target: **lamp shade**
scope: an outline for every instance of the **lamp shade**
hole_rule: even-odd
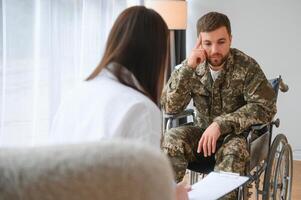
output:
[[[178,0],[146,0],[145,2],[145,6],[149,8],[153,9],[160,14],[165,21],[168,26],[169,30],[182,30],[186,29],[187,23],[187,3],[186,1]]]

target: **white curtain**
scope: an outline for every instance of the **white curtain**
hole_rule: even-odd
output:
[[[0,12],[1,22],[1,31],[0,94],[0,146],[32,146],[41,144],[47,140],[52,119],[64,94],[78,82],[86,78],[87,76],[98,63],[101,58],[107,36],[112,24],[120,12],[128,6],[141,3],[137,0],[90,0],[2,0]]]

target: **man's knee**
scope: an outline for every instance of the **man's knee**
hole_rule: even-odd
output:
[[[245,162],[249,159],[249,153],[247,149],[247,144],[245,138],[237,136],[238,137],[234,137],[222,145],[222,149],[221,155],[224,156],[231,155],[235,155],[240,161]]]
[[[215,171],[222,171],[238,173],[242,175],[243,175],[245,170],[245,166],[246,162],[245,161],[241,161],[238,157],[239,156],[233,155],[226,155],[219,161],[221,162],[216,162],[215,169]]]
[[[180,152],[183,153],[182,142],[183,142],[180,137],[180,132],[176,129],[178,128],[173,128],[165,132],[165,133],[163,137],[162,144],[162,150],[166,153],[171,156],[174,156]]]
[[[222,146],[218,151],[216,155],[216,163],[215,170],[220,170],[225,171],[234,172],[242,174],[244,173],[245,167],[246,162],[249,160],[249,153],[247,149],[247,145],[245,139],[240,137],[235,137],[223,144]]]
[[[173,128],[167,131],[164,135],[162,143],[162,150],[169,158],[171,162],[174,172],[176,182],[180,182],[183,178],[184,177],[187,166],[187,160],[186,156],[187,150],[187,145],[185,139],[185,135],[187,134],[185,129],[178,127],[180,128]]]
[[[184,126],[182,127],[173,128],[165,132],[162,142],[162,148],[164,152],[168,152],[169,155],[176,154],[174,153],[179,153],[183,154],[188,151],[190,147],[191,149],[193,145],[191,141],[192,141],[196,140],[192,138],[196,134],[194,134],[196,127]]]

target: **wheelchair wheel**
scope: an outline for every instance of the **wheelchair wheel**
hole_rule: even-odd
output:
[[[292,175],[292,168],[293,164],[292,157],[292,151],[290,146],[287,142],[286,137],[282,134],[276,136],[271,147],[267,163],[267,167],[265,172],[263,190],[263,200],[275,199],[284,200],[291,199]]]

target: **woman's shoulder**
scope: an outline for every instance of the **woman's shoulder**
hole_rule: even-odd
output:
[[[106,98],[111,99],[112,103],[116,101],[123,105],[128,104],[143,104],[152,107],[157,107],[153,101],[148,97],[139,91],[135,89],[125,85],[119,82],[115,76],[107,70],[105,70],[100,74],[101,75],[94,80],[93,80],[89,83],[85,84],[84,86],[88,92],[91,90],[90,93],[97,93],[99,96],[99,98]]]

